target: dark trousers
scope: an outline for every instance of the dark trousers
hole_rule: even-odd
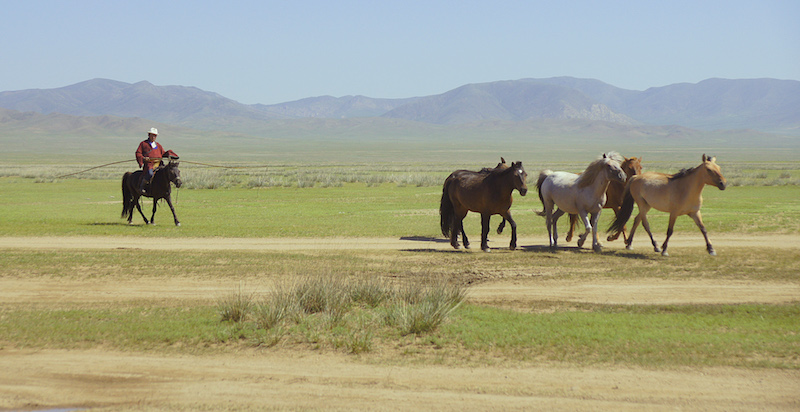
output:
[[[151,168],[145,168],[143,170],[140,188],[142,192],[144,191],[146,184],[148,184],[152,179],[154,174],[154,170]]]

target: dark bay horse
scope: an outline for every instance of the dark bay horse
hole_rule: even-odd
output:
[[[495,214],[501,215],[512,226],[512,235],[509,249],[515,249],[517,240],[516,225],[510,214],[510,208],[512,204],[512,193],[515,188],[524,197],[527,192],[526,180],[527,176],[521,162],[515,162],[509,167],[502,161],[495,169],[484,169],[479,172],[464,170],[458,170],[450,174],[443,185],[443,192],[440,205],[440,223],[442,234],[450,239],[450,243],[455,249],[459,248],[457,237],[460,232],[465,249],[469,247],[469,242],[463,230],[463,220],[469,211],[480,213],[482,226],[481,250],[489,252],[488,237],[490,217]]]
[[[700,210],[702,203],[702,191],[706,185],[712,185],[721,190],[726,190],[727,182],[715,161],[716,157],[709,157],[703,154],[701,164],[694,168],[682,170],[676,174],[670,175],[662,173],[650,172],[638,175],[629,180],[625,188],[623,204],[616,218],[609,227],[609,232],[620,230],[631,216],[634,202],[638,207],[639,212],[635,219],[626,243],[627,249],[632,249],[632,242],[636,228],[640,222],[648,233],[655,252],[660,252],[664,256],[668,256],[667,250],[668,242],[673,232],[674,225],[678,216],[687,215],[691,217],[700,230],[704,237],[708,253],[714,257],[716,253],[708,238],[707,232],[702,220]],[[646,216],[651,207],[669,214],[669,222],[665,241],[660,250],[654,239]]]
[[[593,236],[592,249],[598,253],[602,247],[597,237],[597,224],[602,208],[606,201],[606,192],[609,182],[615,180],[623,183],[626,179],[626,175],[619,164],[623,161],[622,156],[614,152],[610,152],[589,164],[582,174],[545,170],[540,173],[537,183],[537,187],[544,210],[537,213],[546,218],[546,225],[548,232],[550,249],[555,249],[557,245],[558,234],[557,229],[557,221],[564,213],[577,214],[581,217],[586,230],[579,238],[577,246],[581,248],[591,230]]]
[[[621,207],[623,202],[625,186],[625,182],[620,182],[613,179],[609,184],[606,193],[606,202],[603,208],[612,209],[616,217]],[[623,156],[624,160],[621,164],[622,169],[627,176],[627,180],[630,180],[634,175],[638,175],[642,173],[641,158],[634,157],[628,158]],[[576,214],[570,214],[570,227],[565,239],[568,243],[572,240],[574,228],[578,217]],[[627,242],[626,229],[624,225],[621,230],[610,234],[607,238],[608,241],[614,241],[622,234],[623,240]]]
[[[179,168],[179,162],[174,161],[170,161],[167,165],[156,168],[147,194],[142,194],[139,183],[142,175],[142,171],[131,172],[127,172],[123,175],[122,182],[122,193],[123,203],[122,218],[127,218],[129,224],[131,224],[134,207],[138,210],[144,220],[145,224],[154,224],[154,218],[157,208],[157,204],[160,199],[165,199],[171,210],[173,215],[175,225],[180,227],[180,223],[176,215],[171,199],[171,183],[174,183],[179,189],[182,184]],[[153,198],[153,209],[150,221],[149,222],[142,211],[139,200],[143,196]]]

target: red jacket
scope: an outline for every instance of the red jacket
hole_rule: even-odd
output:
[[[156,145],[153,149],[149,140],[144,140],[139,145],[135,153],[136,159],[140,167],[143,167],[143,170],[147,170],[153,168],[153,165],[161,164],[159,160],[148,162],[144,161],[144,157],[155,158],[160,158],[168,156],[178,156],[173,151],[164,149],[158,142],[152,142]]]

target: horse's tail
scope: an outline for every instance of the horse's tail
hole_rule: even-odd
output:
[[[454,181],[448,176],[443,186],[443,191],[440,206],[440,224],[442,235],[449,239],[453,228],[453,221],[455,213],[453,205],[449,195],[449,185]]]
[[[623,201],[619,210],[614,220],[607,229],[607,233],[617,233],[621,232],[632,214],[634,204],[634,200],[631,191],[631,185],[634,180],[633,178],[628,180],[623,193]]]
[[[553,173],[551,170],[545,170],[540,173],[536,186],[539,197],[544,209],[540,212],[535,212],[540,216],[546,216],[546,211],[544,207],[544,201],[543,196],[541,192],[541,188],[545,180],[549,175]]]
[[[122,193],[123,207],[121,215],[122,218],[130,218],[133,212],[134,205],[133,200],[133,196],[130,188],[128,185],[128,180],[132,173],[127,171],[123,176],[122,181]]]

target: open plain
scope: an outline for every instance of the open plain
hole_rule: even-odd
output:
[[[624,364],[578,364],[548,360],[512,362],[499,359],[489,362],[409,362],[395,347],[379,347],[367,354],[351,355],[337,351],[282,344],[269,348],[244,348],[196,353],[177,350],[133,351],[101,346],[71,349],[17,347],[5,344],[0,350],[0,409],[35,410],[58,408],[104,410],[482,410],[492,409],[515,410],[797,410],[800,406],[800,374],[796,368],[675,367],[655,368]],[[540,268],[475,271],[467,302],[529,312],[539,302],[627,304],[788,304],[800,300],[800,284],[795,280],[749,281],[745,279],[608,277],[597,271],[590,277],[559,276],[560,268]],[[269,288],[267,281],[251,275],[227,281],[201,275],[183,274],[176,267],[171,276],[88,275],[94,268],[85,266],[86,273],[66,276],[9,274],[0,277],[0,299],[5,309],[34,306],[40,308],[148,305],[211,305],[240,281],[253,288]],[[30,250],[58,253],[73,250],[139,251],[144,254],[168,250],[217,251],[223,250],[278,251],[314,254],[335,251],[370,254],[379,251],[412,260],[439,255],[483,256],[503,254],[544,254],[532,239],[520,239],[520,250],[512,252],[497,247],[491,254],[473,251],[452,251],[445,241],[422,238],[276,239],[268,238],[147,239],[55,236],[51,237],[0,237],[0,250],[23,252]],[[721,256],[707,259],[725,259],[725,251],[748,247],[781,249],[798,258],[800,235],[765,236],[718,235],[713,238]],[[675,256],[700,247],[702,240],[683,237],[672,244]],[[592,253],[568,247],[554,255]],[[608,259],[620,259],[611,245]]]

